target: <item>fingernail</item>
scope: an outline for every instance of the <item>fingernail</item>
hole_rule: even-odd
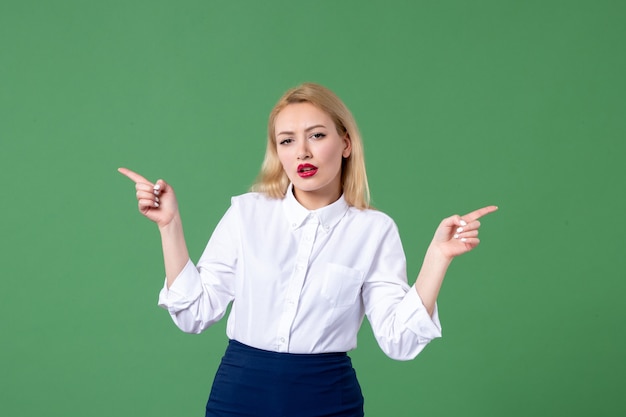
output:
[[[157,208],[159,207],[159,203],[158,202],[154,202],[154,207]]]
[[[466,238],[462,238],[461,241],[461,242],[465,242],[468,240]]]
[[[454,234],[453,238],[454,236],[454,239],[458,239],[459,238],[459,234]]]
[[[463,230],[463,227],[458,227],[456,230],[457,233],[459,233],[463,232],[464,228]]]
[[[468,224],[463,220],[461,218],[460,223],[461,226],[465,226]]]
[[[158,203],[160,201],[158,197],[155,197],[155,201]]]

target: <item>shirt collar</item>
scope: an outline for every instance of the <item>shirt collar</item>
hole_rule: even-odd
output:
[[[302,226],[309,217],[316,217],[325,232],[329,232],[341,219],[345,214],[349,207],[342,193],[338,200],[329,205],[316,210],[308,210],[297,201],[293,193],[293,185],[290,183],[283,200],[283,207],[291,229],[295,230]]]

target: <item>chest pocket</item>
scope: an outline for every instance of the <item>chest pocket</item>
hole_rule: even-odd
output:
[[[329,263],[326,267],[324,274],[324,279],[321,291],[323,297],[334,307],[347,307],[354,304],[360,294],[364,278],[364,274],[358,270],[341,265]]]

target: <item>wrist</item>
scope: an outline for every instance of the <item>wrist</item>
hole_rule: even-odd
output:
[[[427,250],[425,258],[434,263],[443,266],[447,268],[454,258],[453,256],[450,256],[435,243],[431,243]]]
[[[175,234],[182,229],[182,221],[178,213],[174,215],[170,221],[164,224],[158,224],[159,232],[160,230],[161,235],[168,235]]]

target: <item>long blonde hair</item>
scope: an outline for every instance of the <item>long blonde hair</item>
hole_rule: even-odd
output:
[[[283,198],[289,185],[289,180],[278,158],[275,131],[275,122],[278,114],[289,104],[301,103],[305,102],[314,105],[330,116],[334,123],[339,135],[348,137],[351,141],[351,152],[349,156],[343,159],[341,181],[342,189],[346,202],[350,205],[360,209],[370,208],[370,195],[366,172],[362,140],[355,120],[350,111],[340,99],[330,90],[318,84],[312,83],[305,83],[287,91],[280,99],[274,107],[269,116],[266,152],[260,173],[250,191],[261,192],[273,198]]]

